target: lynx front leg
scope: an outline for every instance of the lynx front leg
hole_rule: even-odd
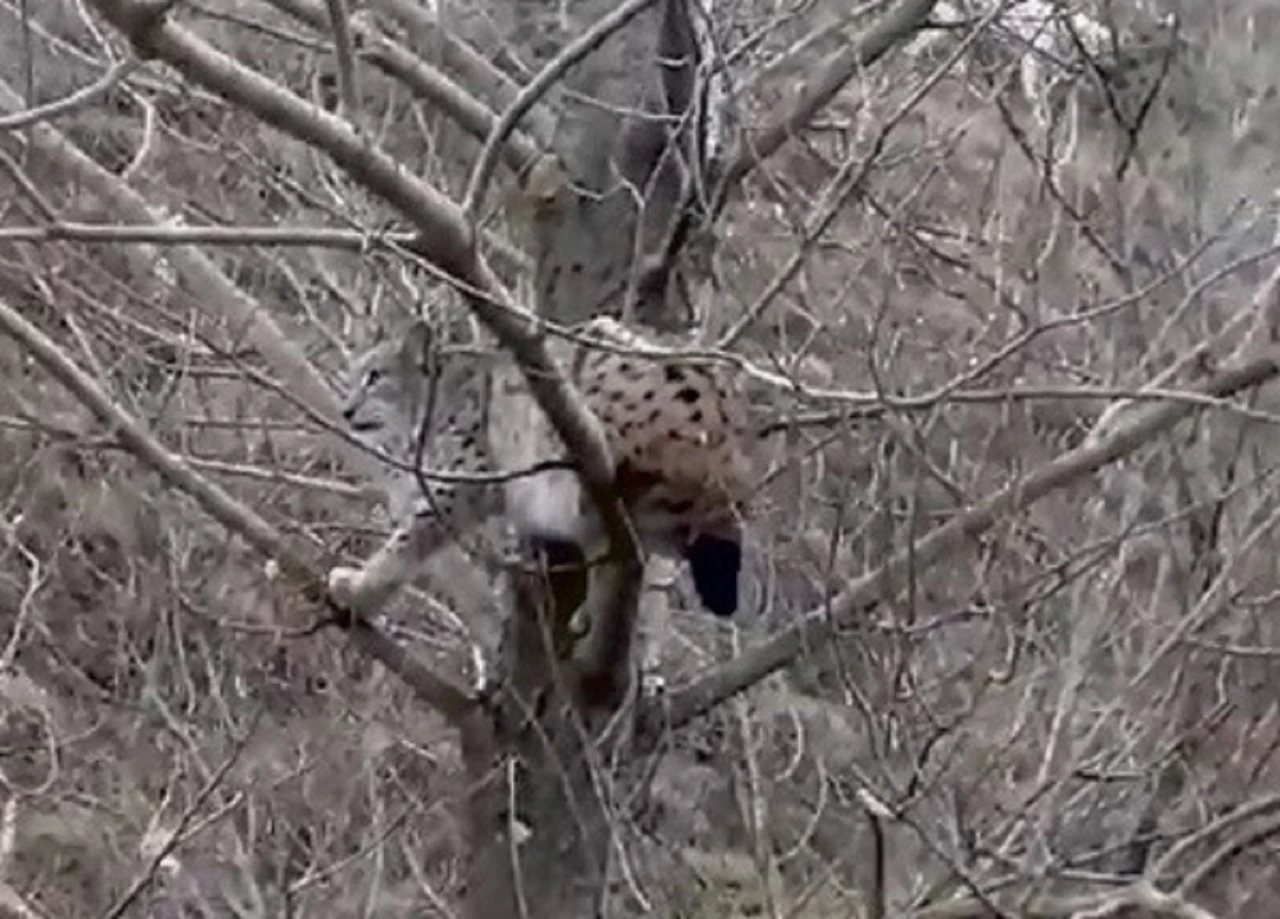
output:
[[[414,531],[419,522],[416,516],[412,524],[398,527],[384,544],[359,568],[341,566],[332,568],[328,575],[328,588],[331,599],[340,606],[353,611],[368,614],[376,612],[397,593],[402,586],[412,579],[418,564]]]
[[[329,593],[334,602],[346,608],[371,615],[392,599],[400,589],[415,578],[430,558],[454,538],[465,535],[501,508],[500,494],[494,489],[487,487],[462,491],[443,486],[430,498],[419,498],[413,504],[409,521],[398,526],[388,539],[360,568],[336,567],[330,570],[328,577]]]

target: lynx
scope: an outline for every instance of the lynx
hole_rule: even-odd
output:
[[[355,436],[400,464],[385,485],[396,528],[388,540],[360,569],[337,567],[330,572],[329,587],[335,602],[372,611],[415,575],[423,559],[448,540],[503,510],[518,536],[557,559],[572,551],[593,559],[606,544],[597,513],[566,458],[566,453],[513,365],[486,354],[445,347],[429,324],[419,321],[353,358],[344,416]],[[685,559],[701,603],[716,616],[729,617],[738,609],[742,522],[751,472],[746,446],[748,413],[733,367],[707,358],[668,357],[636,352],[652,345],[614,320],[596,318],[582,325],[571,343],[556,341],[552,348],[599,425],[615,465],[615,485],[644,551]],[[422,476],[412,471],[420,455]]]

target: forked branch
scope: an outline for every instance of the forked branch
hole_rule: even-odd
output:
[[[415,179],[394,160],[355,133],[345,121],[322,110],[223,53],[168,19],[164,8],[138,0],[94,0],[106,19],[126,35],[140,55],[155,57],[178,69],[185,77],[250,112],[277,129],[328,154],[356,182],[397,208],[417,228],[423,251],[430,253],[434,266],[460,290],[474,313],[515,359],[536,400],[579,465],[585,483],[609,532],[621,536],[623,549],[630,544],[629,528],[612,490],[613,472],[608,451],[592,420],[550,358],[532,315],[511,304],[508,294],[476,250],[475,241],[458,206],[428,184]]]
[[[818,111],[822,109],[863,69],[923,28],[938,0],[903,0],[854,42],[829,56],[817,69],[813,77],[802,84],[790,103],[771,114],[760,132],[744,145],[722,173],[711,212],[713,216],[719,213],[737,185],[755,168],[805,127]]]
[[[598,47],[657,0],[628,0],[602,19],[545,65],[529,84],[523,88],[497,121],[486,140],[470,178],[464,198],[463,211],[473,220],[481,202],[500,148],[520,120],[567,70]]]
[[[359,43],[360,58],[381,70],[389,77],[402,83],[416,95],[429,101],[450,117],[465,131],[482,141],[492,133],[498,120],[492,110],[463,87],[423,60],[403,44],[392,39],[366,20],[358,19],[350,23],[351,35]],[[524,170],[541,154],[538,146],[526,134],[512,130],[504,139],[500,152],[510,168],[517,172]],[[317,0],[268,0],[272,5],[304,22],[316,30],[325,30],[327,22],[325,6]]]
[[[1147,882],[1143,881],[1113,892],[1093,895],[1039,897],[1027,902],[1021,897],[1016,904],[1016,915],[1025,919],[1114,919],[1135,914],[1160,919],[1216,919],[1215,914],[1180,897],[1162,892]],[[966,898],[913,912],[914,919],[986,919],[997,914],[990,900],[975,898]]]

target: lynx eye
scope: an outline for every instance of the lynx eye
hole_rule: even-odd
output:
[[[380,369],[374,368],[366,372],[364,384],[367,388],[375,385],[381,380],[383,373]]]

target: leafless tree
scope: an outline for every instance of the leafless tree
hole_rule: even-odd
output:
[[[1266,0],[1217,11],[1200,6],[877,0],[854,6],[695,0],[464,5],[250,0],[220,6],[159,0],[0,2],[0,489],[0,703],[0,904],[15,915],[906,916],[1267,916],[1276,891],[1275,626],[1273,386],[1280,369],[1272,120],[1280,79],[1264,52],[1276,12]],[[425,301],[462,308],[511,356],[578,463],[623,558],[579,641],[563,630],[561,598],[522,560],[497,560],[485,533],[442,552],[421,589],[370,621],[331,604],[323,576],[339,555],[375,535],[370,455],[342,432],[333,382],[370,321],[417,312]],[[660,566],[640,566],[613,496],[610,459],[546,348],[547,331],[606,311],[735,360],[752,383],[763,475],[753,517],[747,612],[726,629],[691,611]]]

